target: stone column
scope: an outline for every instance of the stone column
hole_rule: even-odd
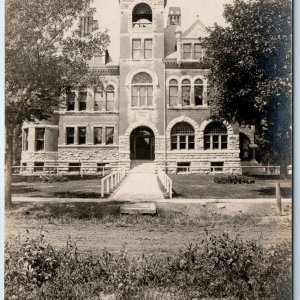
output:
[[[257,165],[258,163],[256,159],[256,154],[257,144],[249,144],[249,148],[250,148],[252,153],[250,163],[252,165]]]

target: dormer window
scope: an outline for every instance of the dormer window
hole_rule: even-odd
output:
[[[135,6],[132,13],[132,22],[133,28],[137,28],[150,27],[152,24],[152,10],[150,6],[148,4],[144,3],[140,3]]]

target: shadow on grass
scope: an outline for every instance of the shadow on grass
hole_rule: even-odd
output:
[[[265,187],[267,188],[262,188],[258,190],[254,191],[257,192],[259,195],[264,196],[271,196],[275,197],[276,196],[275,189],[274,187]],[[285,198],[289,198],[292,197],[292,190],[291,188],[281,187],[281,196]]]
[[[28,193],[37,192],[38,190],[34,188],[26,186],[27,185],[21,185],[17,186],[12,186],[12,194],[24,194]]]
[[[42,203],[37,204],[39,205],[32,206],[22,212],[25,216],[31,216],[35,218],[45,218],[58,219],[67,217],[71,219],[89,220],[93,218],[100,219],[106,216],[115,216],[119,215],[120,206],[126,202],[122,202],[113,201],[109,202],[98,203],[94,202],[84,203],[77,202],[55,203],[48,203],[50,202]]]

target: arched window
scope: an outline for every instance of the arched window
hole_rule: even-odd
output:
[[[96,111],[105,110],[105,105],[104,88],[102,83],[95,89],[94,94],[94,110]]]
[[[182,102],[183,106],[187,106],[191,104],[191,95],[190,97],[191,91],[191,87],[190,80],[186,79],[185,78],[182,82]]]
[[[106,107],[108,111],[113,111],[114,109],[114,87],[112,85],[108,85],[106,89]]]
[[[148,107],[153,105],[153,85],[151,76],[145,72],[141,72],[137,74],[133,77],[132,84],[132,106],[134,107],[139,106],[144,107]]]
[[[178,81],[175,79],[171,79],[169,83],[169,105],[172,106],[177,106],[178,104]]]
[[[150,6],[148,4],[144,3],[140,3],[135,6],[132,13],[132,22],[133,28],[147,27],[151,26],[152,22],[152,10]]]
[[[181,150],[186,149],[184,150],[194,149],[195,147],[195,135],[194,128],[189,124],[185,122],[180,122],[173,126],[172,130],[171,131],[171,150]]]
[[[203,81],[201,79],[197,79],[194,84],[194,92],[195,102],[195,106],[203,105]]]
[[[204,149],[207,150],[218,150],[227,149],[228,142],[227,129],[225,125],[219,122],[213,122],[209,124],[205,127],[204,134]]]

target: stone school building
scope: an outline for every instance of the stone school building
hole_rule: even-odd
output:
[[[89,63],[91,68],[97,69],[102,82],[96,89],[69,90],[64,96],[65,102],[64,106],[54,113],[51,120],[23,125],[22,158],[22,166],[37,171],[42,171],[52,166],[59,166],[61,172],[72,172],[84,167],[90,173],[96,173],[103,166],[116,168],[125,167],[128,171],[135,160],[149,160],[171,172],[186,170],[196,173],[209,173],[213,171],[235,173],[240,171],[239,167],[255,162],[255,150],[254,133],[252,128],[219,122],[214,122],[208,119],[210,107],[207,96],[210,85],[208,78],[209,72],[206,62],[206,51],[201,47],[200,40],[208,35],[208,31],[199,19],[192,20],[187,30],[181,31],[181,7],[170,7],[166,9],[167,0],[120,0],[120,61],[112,61],[108,51],[94,56]],[[83,32],[86,21],[83,15],[81,21]],[[167,26],[163,25],[167,13]]]

